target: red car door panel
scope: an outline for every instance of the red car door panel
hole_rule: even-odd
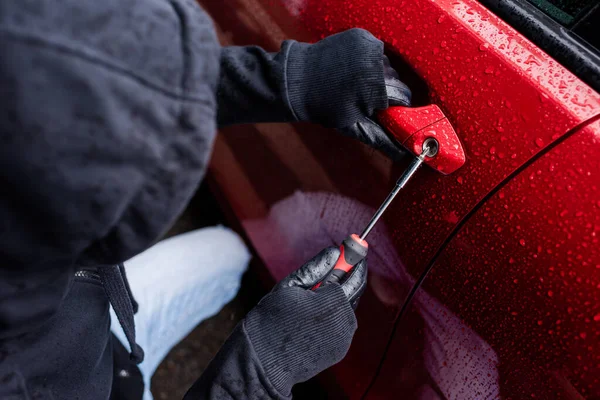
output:
[[[600,112],[600,96],[530,42],[475,1],[438,0],[390,1],[381,2],[349,0],[308,1],[301,20],[308,27],[323,35],[357,26],[368,29],[387,44],[389,51],[399,53],[427,84],[432,101],[441,107],[459,134],[467,153],[467,165],[451,176],[441,177],[431,171],[420,173],[419,184],[409,185],[385,218],[402,231],[395,236],[398,249],[411,275],[419,276],[428,260],[460,219],[492,189],[514,170],[528,161],[532,156],[579,124]]]
[[[439,248],[451,237],[461,221],[514,171],[530,162],[535,155],[600,111],[600,96],[538,48],[473,0],[387,0],[381,1],[359,0],[202,0],[203,6],[212,14],[223,44],[258,44],[275,51],[283,38],[311,41],[355,26],[366,28],[385,42],[394,66],[419,78],[412,86],[417,105],[437,104],[451,121],[463,144],[468,160],[463,168],[446,177],[424,166],[396,199],[369,240],[369,286],[358,309],[359,329],[347,358],[332,370],[342,393],[353,398],[360,397],[375,375],[393,329],[396,316]],[[359,231],[410,161],[394,165],[378,153],[335,132],[309,124],[264,124],[224,129],[217,139],[210,174],[273,278],[280,279],[325,246],[338,244],[347,234]]]
[[[406,313],[400,319],[382,370],[368,398],[387,398],[403,389],[409,398],[485,398],[592,399],[600,397],[600,254],[600,120],[571,136],[525,169],[490,198],[464,225],[435,262],[424,283],[417,291]]]

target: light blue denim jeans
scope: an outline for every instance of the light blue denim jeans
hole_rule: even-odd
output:
[[[144,400],[153,400],[150,390],[150,381],[157,367],[172,348],[193,330],[201,321],[214,315],[236,295],[240,286],[241,278],[247,267],[251,256],[240,237],[228,228],[218,226],[189,232],[164,240],[124,263],[127,275],[134,297],[139,304],[139,310],[135,316],[136,340],[145,352],[145,360],[139,365],[145,384]],[[111,307],[111,329],[128,350],[128,343],[114,312]]]

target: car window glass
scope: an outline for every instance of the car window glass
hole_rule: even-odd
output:
[[[580,15],[580,13],[588,11],[594,4],[597,4],[597,0],[526,0],[530,3],[561,24],[569,27]]]

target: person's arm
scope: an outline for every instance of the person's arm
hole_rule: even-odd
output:
[[[256,46],[240,47],[223,47],[221,54],[220,75],[217,93],[218,114],[217,121],[219,126],[244,123],[306,121],[340,129],[344,135],[358,139],[375,148],[381,149],[395,159],[400,151],[379,126],[370,119],[376,111],[395,105],[409,106],[411,94],[385,56],[383,43],[368,32],[361,29],[352,29],[323,39],[315,44],[302,43],[291,40],[284,41],[279,52],[270,53]]]
[[[266,296],[259,303],[237,327],[201,377],[186,394],[185,400],[208,399],[290,399],[293,385],[307,380],[343,359],[348,350],[357,325],[353,310],[366,286],[366,261],[359,263],[341,285],[335,284],[324,285],[315,291],[310,288],[325,279],[340,254],[338,248],[327,248],[281,282]]]

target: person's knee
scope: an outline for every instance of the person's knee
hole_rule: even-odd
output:
[[[237,270],[241,269],[245,270],[251,257],[250,253],[240,236],[232,230],[226,227],[220,226],[216,226],[193,231],[188,233],[189,237],[186,238],[197,252],[200,261],[207,267],[210,263],[218,264],[219,268],[233,269]]]

